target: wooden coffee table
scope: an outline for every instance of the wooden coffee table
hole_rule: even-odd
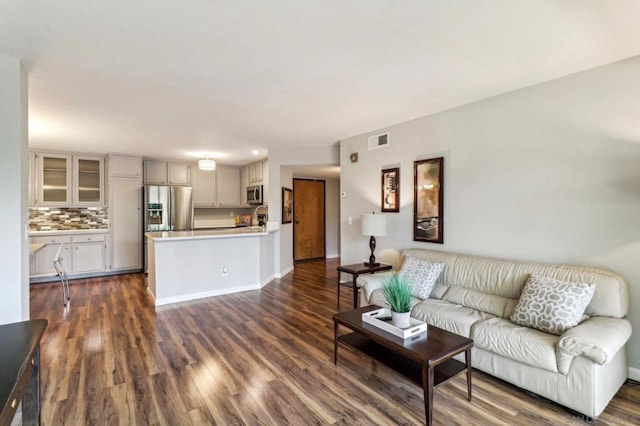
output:
[[[381,308],[379,306],[371,305],[333,315],[334,325],[334,364],[337,364],[339,343],[352,348],[387,366],[423,388],[424,396],[426,424],[432,425],[433,391],[434,387],[453,377],[466,369],[467,379],[468,400],[471,401],[472,395],[471,374],[471,349],[474,341],[464,337],[430,325],[426,333],[404,340],[370,324],[362,322],[362,313]],[[465,364],[453,359],[453,356],[465,351]],[[353,331],[351,333],[338,335],[338,329],[341,325]]]

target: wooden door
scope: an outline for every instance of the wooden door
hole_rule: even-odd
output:
[[[293,204],[294,224],[293,229],[294,249],[294,261],[325,258],[325,180],[293,179]]]

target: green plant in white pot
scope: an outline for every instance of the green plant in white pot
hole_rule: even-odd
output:
[[[406,278],[402,277],[395,273],[384,281],[382,288],[383,293],[391,309],[392,323],[395,327],[406,328],[411,325],[410,316],[412,296],[412,287],[410,283]]]

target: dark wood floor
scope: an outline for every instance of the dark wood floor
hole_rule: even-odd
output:
[[[333,335],[332,314],[336,312],[336,261],[297,263],[294,272],[282,279],[271,282],[261,290],[204,299],[155,308],[146,290],[144,275],[138,274],[73,281],[71,285],[72,300],[69,309],[63,309],[60,288],[55,283],[31,286],[31,317],[50,320],[42,348],[42,416],[44,425],[118,425],[258,424],[281,425],[335,424],[350,425],[423,424],[424,414],[421,389],[399,377],[385,367],[347,349],[341,349],[338,367],[333,365]],[[437,388],[434,400],[434,425],[585,424],[579,418],[559,407],[481,373],[474,372],[473,402],[466,401],[466,384],[464,374]],[[602,424],[640,424],[640,386],[629,384],[623,387],[597,423]],[[341,309],[349,309],[348,289],[344,289]]]

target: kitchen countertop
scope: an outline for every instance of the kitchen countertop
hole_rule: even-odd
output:
[[[232,237],[245,237],[266,235],[277,230],[277,227],[269,227],[265,228],[261,227],[238,227],[240,228],[222,229],[196,230],[182,231],[148,232],[145,235],[157,242],[166,241],[193,240],[200,239],[227,238]]]
[[[30,244],[29,246],[30,254],[34,254],[45,247],[45,244]]]
[[[29,231],[29,236],[38,236],[59,235],[73,235],[92,234],[96,234],[109,233],[109,229],[82,229],[78,230],[58,230],[36,231]]]

